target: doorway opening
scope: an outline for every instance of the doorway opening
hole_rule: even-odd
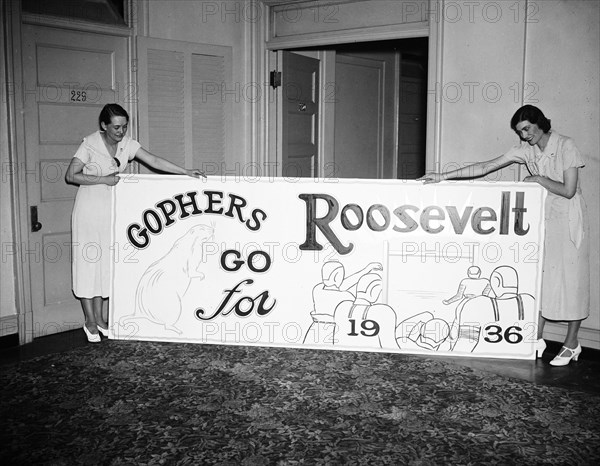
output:
[[[319,176],[346,178],[416,179],[424,174],[426,169],[428,46],[428,37],[413,38],[330,45],[288,50],[295,54],[317,57],[321,60],[320,89],[320,119],[324,122],[319,133],[322,155],[321,166],[326,167]],[[283,76],[283,80],[289,83],[295,78]],[[315,133],[311,132],[306,136],[314,138]]]

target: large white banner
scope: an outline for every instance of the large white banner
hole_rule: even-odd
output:
[[[414,181],[390,180],[286,180],[278,178],[245,180],[214,177],[202,180],[179,176],[128,175],[114,188],[113,231],[114,248],[110,324],[111,338],[201,343],[298,347],[338,350],[376,351],[524,359],[534,359],[543,251],[545,191],[535,183],[449,182],[427,185]]]

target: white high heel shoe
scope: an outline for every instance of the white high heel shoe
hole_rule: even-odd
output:
[[[100,334],[92,334],[87,328],[85,324],[83,325],[83,329],[87,337],[87,340],[92,343],[100,342],[101,340]]]
[[[108,328],[104,328],[99,325],[97,325],[98,331],[103,335],[106,337],[108,337],[109,333]]]
[[[536,347],[536,354],[537,358],[541,358],[547,346],[545,340],[541,338],[537,340]]]
[[[582,348],[580,344],[574,349],[570,349],[565,346],[564,345],[559,353],[550,363],[552,366],[563,366],[568,365],[571,360],[577,361],[579,356],[582,352]]]

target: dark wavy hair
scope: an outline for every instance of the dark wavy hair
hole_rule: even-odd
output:
[[[511,127],[516,133],[516,128],[517,124],[523,121],[528,121],[533,124],[536,124],[544,133],[548,133],[551,128],[551,120],[546,118],[542,111],[538,108],[532,105],[525,105],[518,109],[513,116],[511,120]]]
[[[101,131],[103,131],[102,124],[103,123],[106,125],[110,124],[113,116],[118,116],[127,118],[126,119],[129,123],[129,116],[126,110],[122,107],[115,103],[110,104],[106,104],[100,113],[98,122]]]

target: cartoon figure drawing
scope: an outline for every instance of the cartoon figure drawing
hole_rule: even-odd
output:
[[[435,318],[431,312],[426,311],[408,318],[401,322],[396,329],[396,334],[398,346],[403,349],[414,348],[419,348],[434,351],[438,351],[447,339],[450,332],[450,325],[444,320],[439,318]]]
[[[214,235],[214,227],[201,224],[190,228],[186,234],[177,239],[168,253],[148,267],[142,276],[137,287],[135,301],[135,313],[122,319],[123,326],[140,319],[152,322],[178,334],[183,332],[176,326],[182,311],[181,302],[191,283],[193,278],[204,279],[204,274],[199,270],[203,256],[203,244],[212,239]]]
[[[355,299],[351,301],[344,301],[336,307],[334,315],[335,328],[334,335],[334,345],[353,347],[386,349],[398,349],[395,332],[396,332],[397,317],[395,310],[386,304],[376,304],[382,290],[382,279],[378,274],[370,273],[360,278],[357,284],[357,290]]]
[[[481,272],[480,267],[472,266],[467,269],[467,278],[461,280],[457,291],[455,295],[447,300],[442,300],[443,304],[448,305],[457,301],[461,301],[457,307],[457,309],[463,305],[465,301],[474,297],[484,295],[488,295],[491,289],[489,280],[485,278],[480,278]]]
[[[311,312],[312,322],[305,335],[303,343],[316,344],[333,344],[332,338],[334,327],[334,312],[339,303],[354,300],[355,294],[351,291],[362,276],[371,272],[382,270],[382,265],[378,263],[371,263],[358,272],[346,277],[344,265],[337,261],[328,261],[322,265],[321,276],[322,281],[313,288],[312,295],[314,308]]]
[[[516,270],[509,266],[500,266],[495,269],[490,278],[491,288],[495,296],[491,297],[485,296],[477,296],[466,301],[462,307],[460,314],[453,324],[451,333],[454,337],[451,347],[452,351],[473,352],[476,347],[484,342],[492,344],[500,342],[502,338],[501,330],[512,326],[525,319],[525,314],[533,315],[535,307],[535,298],[529,294],[520,294],[518,287],[518,275]],[[497,324],[486,328],[490,332],[485,338],[481,338],[481,325],[486,322]]]
[[[462,310],[466,302],[478,296],[489,296],[492,292],[489,279],[485,278],[481,278],[481,269],[476,266],[470,266],[467,271],[467,278],[464,278],[460,283],[455,295],[448,299],[442,301],[444,305],[449,305],[455,302],[459,301],[456,306],[454,320],[450,334],[454,340],[443,346],[443,350],[451,351],[451,347],[456,341],[458,329],[458,324]]]

